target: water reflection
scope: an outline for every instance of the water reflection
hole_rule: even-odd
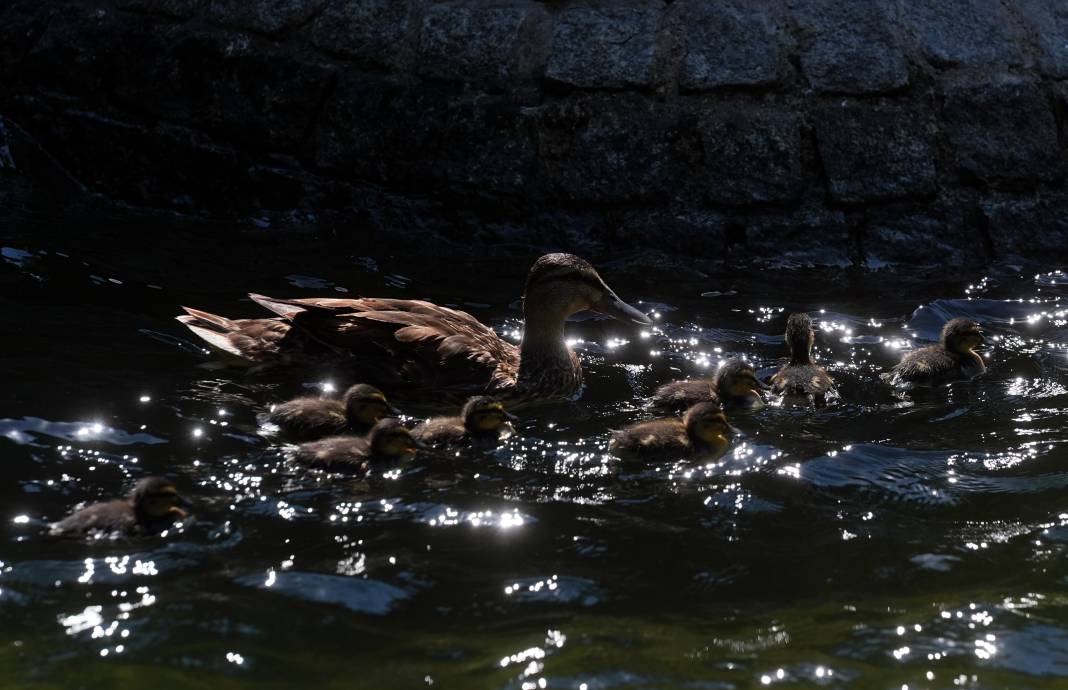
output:
[[[567,324],[587,371],[583,400],[530,413],[503,446],[364,480],[298,471],[274,441],[259,434],[258,415],[275,401],[343,385],[339,373],[243,372],[220,368],[170,322],[175,303],[197,303],[230,314],[249,285],[288,296],[311,292],[423,296],[471,310],[515,341],[518,304],[491,301],[495,294],[516,295],[520,278],[496,266],[468,276],[391,257],[320,256],[282,261],[275,247],[257,257],[220,258],[218,267],[177,256],[172,268],[83,246],[61,256],[28,243],[3,248],[3,265],[20,293],[0,295],[13,318],[81,329],[78,352],[60,351],[46,334],[28,333],[8,365],[0,435],[8,480],[0,488],[0,616],[0,680],[22,687],[28,678],[63,686],[85,685],[86,659],[108,680],[150,663],[162,687],[227,674],[273,687],[343,677],[354,687],[619,688],[740,688],[765,686],[1058,687],[1068,676],[1068,612],[1061,602],[1068,542],[1068,432],[1068,280],[1061,271],[1022,274],[995,270],[960,281],[918,279],[891,286],[808,272],[713,276],[700,284],[652,285],[639,273],[611,276],[657,313],[656,325],[634,334],[594,318]],[[836,378],[842,398],[824,412],[772,405],[756,416],[730,420],[739,430],[731,452],[712,464],[671,461],[624,469],[607,452],[608,432],[647,415],[639,399],[666,379],[708,375],[723,359],[743,355],[765,374],[782,365],[785,316],[806,309],[817,324],[815,357]],[[171,474],[195,501],[195,521],[152,542],[51,540],[43,528],[78,505],[120,496],[131,482],[149,474]],[[876,377],[910,348],[927,345],[949,316],[975,317],[991,332],[987,376],[939,390],[895,394]],[[42,387],[40,371],[64,384]]]

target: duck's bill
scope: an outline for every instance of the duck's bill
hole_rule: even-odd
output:
[[[511,422],[515,422],[519,420],[519,417],[505,410],[501,410],[501,413],[504,419]]]
[[[755,383],[756,390],[763,391],[769,391],[773,388],[763,381],[758,378],[754,379]]]
[[[402,414],[400,410],[393,405],[387,402],[385,404],[385,408],[387,416],[392,417],[398,417]]]
[[[606,290],[601,300],[591,308],[594,311],[624,322],[632,322],[639,325],[651,325],[652,321],[642,312],[630,305],[624,302],[610,290]]]
[[[410,443],[410,448],[413,450],[423,450],[425,451],[434,449],[432,446],[422,441],[413,438]]]

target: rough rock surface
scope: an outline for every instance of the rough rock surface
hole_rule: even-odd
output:
[[[695,91],[730,86],[755,86],[775,84],[787,69],[786,48],[783,44],[784,31],[780,28],[782,9],[777,0],[726,0],[722,2],[705,2],[701,0],[684,0],[679,7],[684,36],[683,55],[679,78],[680,88]]]
[[[1065,258],[1068,209],[1068,6],[1060,0],[672,0],[10,0],[0,4],[0,118],[34,151],[17,170],[20,182],[38,178],[76,194],[85,188],[128,204],[290,224],[337,217],[336,233],[392,232],[455,241],[599,250],[653,247],[715,259],[843,265],[980,263],[1006,258]]]
[[[943,87],[944,99],[943,112],[954,165],[961,173],[985,182],[1028,183],[1049,182],[1062,178],[1064,170],[1064,156],[1059,146],[1056,123],[1047,98],[1037,81],[1011,74],[982,72],[949,76]]]
[[[926,112],[910,104],[895,103],[843,102],[823,106],[816,111],[814,118],[819,150],[827,174],[830,194],[837,201],[845,203],[859,203],[927,195],[934,191],[936,171],[934,141]]]
[[[837,0],[794,0],[793,13],[801,29],[801,63],[805,78],[812,87],[820,92],[858,94],[884,92],[901,88],[908,83],[909,73],[899,26],[891,20],[892,13],[887,4],[879,0],[868,0],[864,2],[841,2]]]
[[[663,14],[661,2],[645,2],[628,4],[577,4],[566,7],[557,18],[546,73],[547,78],[580,87],[617,89],[630,86],[649,87],[654,81],[658,32]]]

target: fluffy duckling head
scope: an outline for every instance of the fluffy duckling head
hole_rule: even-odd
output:
[[[407,427],[397,419],[387,418],[377,422],[370,431],[368,437],[370,448],[373,455],[384,458],[399,458],[410,455],[421,449],[427,449],[426,445],[414,438]]]
[[[173,482],[163,477],[149,477],[141,480],[136,484],[130,495],[130,499],[137,513],[147,518],[158,519],[169,517],[180,519],[187,517],[188,513],[179,506],[189,505],[179,494]]]
[[[804,313],[795,313],[788,318],[786,326],[784,339],[790,349],[793,362],[798,363],[808,363],[815,338],[811,317]]]
[[[509,422],[515,421],[519,418],[505,410],[501,402],[489,396],[476,396],[471,398],[465,403],[461,414],[465,428],[473,435],[482,435],[499,433]]]
[[[687,435],[696,443],[711,446],[720,446],[729,442],[732,431],[720,407],[715,403],[700,403],[689,408],[685,414],[683,420]]]
[[[975,347],[984,342],[983,334],[980,325],[976,321],[963,317],[957,317],[946,323],[942,330],[940,341],[943,346],[949,351],[961,354],[969,354]]]
[[[347,417],[351,422],[355,422],[365,426],[373,424],[388,415],[400,414],[388,401],[385,396],[379,389],[367,384],[357,384],[347,389],[342,398]]]
[[[536,329],[541,321],[548,323],[559,322],[580,311],[588,310],[604,314],[625,322],[647,325],[652,323],[643,313],[621,300],[588,262],[574,255],[561,253],[543,255],[534,263],[528,275],[523,300],[525,320]]]
[[[746,398],[752,395],[759,397],[759,391],[766,390],[768,386],[759,381],[752,366],[743,360],[735,358],[723,363],[717,371],[714,383],[717,393],[721,400]]]

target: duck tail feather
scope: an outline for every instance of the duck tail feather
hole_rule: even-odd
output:
[[[254,293],[249,293],[248,297],[261,306],[274,313],[284,318],[289,319],[306,310],[303,306],[287,300],[277,299]]]
[[[183,306],[182,309],[187,312],[188,316],[180,316],[176,318],[188,326],[194,324],[204,327],[209,327],[220,332],[225,333],[234,331],[238,329],[237,325],[231,320],[225,317],[210,313],[205,311]]]
[[[202,326],[199,317],[189,316],[181,316],[175,317],[181,322],[189,328],[192,332],[212,346],[220,350],[242,358],[245,356],[229,339],[228,333],[224,332],[220,332]]]

